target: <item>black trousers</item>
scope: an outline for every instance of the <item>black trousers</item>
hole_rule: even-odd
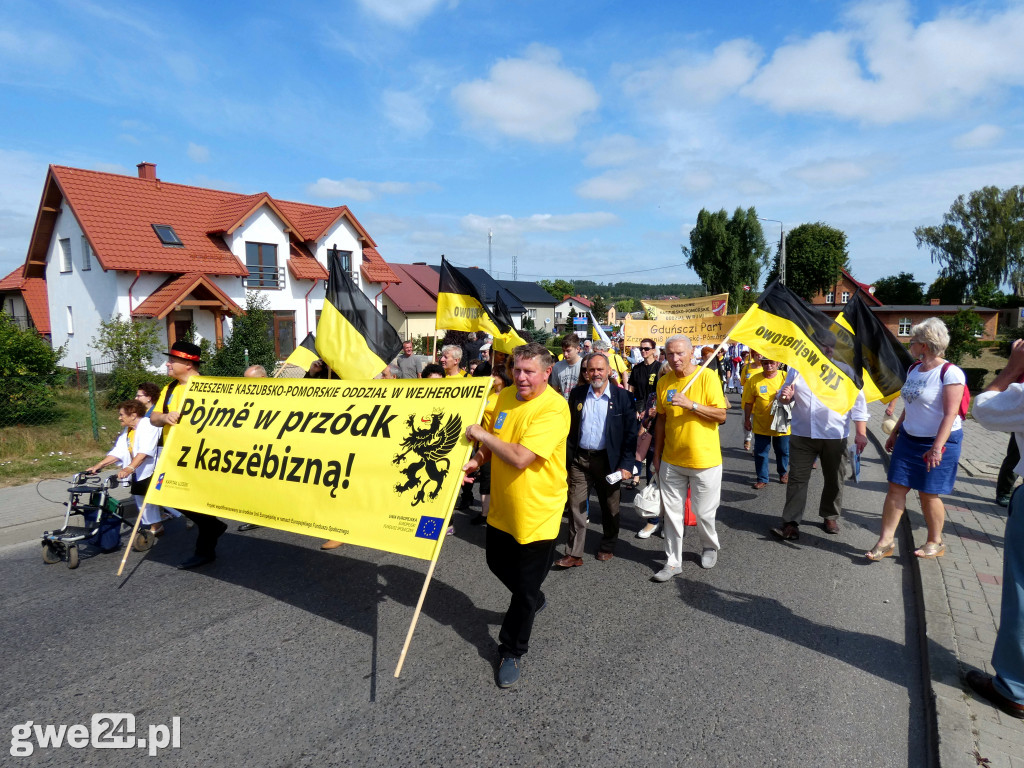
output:
[[[996,486],[996,496],[1010,496],[1017,478],[1013,468],[1020,462],[1020,456],[1019,449],[1014,434],[1011,433],[1009,439],[1006,455],[1003,461],[998,474]]]
[[[499,633],[499,650],[502,655],[521,656],[527,652],[536,611],[545,601],[541,586],[551,566],[555,549],[556,539],[521,544],[511,535],[488,525],[486,535],[486,557],[489,570],[511,591],[511,600]]]
[[[195,554],[204,557],[215,557],[217,541],[226,530],[228,526],[216,517],[203,513],[180,509],[179,511],[186,517],[195,523],[198,533],[195,548]]]

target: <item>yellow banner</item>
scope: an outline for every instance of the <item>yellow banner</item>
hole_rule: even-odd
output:
[[[859,391],[855,383],[848,374],[827,358],[800,328],[797,324],[785,318],[763,310],[755,303],[728,334],[732,340],[745,344],[769,359],[785,363],[799,372],[814,395],[830,409],[839,413],[847,413],[852,407]]]
[[[666,338],[676,334],[683,334],[689,337],[695,347],[710,345],[716,346],[723,341],[743,315],[727,315],[719,317],[713,316],[687,320],[666,320],[656,321],[634,320],[628,317],[624,322],[624,345],[629,346],[639,346],[642,338],[651,338],[660,346],[664,345]]]
[[[461,481],[461,470],[473,446],[463,438],[467,425],[480,421],[491,378],[474,379],[378,380],[360,381],[244,379],[205,377],[191,381],[182,402],[179,424],[170,430],[146,498],[147,503],[202,512],[224,518],[355,544],[424,559],[436,558]]]
[[[696,319],[710,315],[726,316],[729,293],[718,294],[718,295],[687,299],[661,300],[641,300],[641,304],[644,310],[652,312],[652,317],[657,320],[683,320]]]

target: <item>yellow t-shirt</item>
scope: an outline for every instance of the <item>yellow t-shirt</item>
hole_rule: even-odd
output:
[[[753,374],[744,386],[742,397],[742,405],[753,404],[751,415],[752,421],[752,431],[756,434],[773,436],[790,434],[789,430],[782,432],[773,431],[771,427],[772,421],[771,406],[786,377],[777,371],[772,378],[765,378],[763,370]]]
[[[499,392],[493,391],[488,396],[485,405],[482,422],[482,426],[490,432],[494,419],[495,408]]]
[[[538,459],[521,471],[492,454],[492,491],[488,524],[511,535],[521,544],[557,538],[567,495],[566,442],[570,424],[568,403],[549,385],[540,396],[528,401],[518,400],[516,387],[506,387],[497,397],[493,422],[489,431],[504,442],[519,444],[538,455]]]
[[[184,396],[186,385],[178,383],[171,394],[171,398],[166,409],[167,412],[180,412]],[[162,390],[156,401],[154,408],[154,413],[165,413],[164,404],[170,386],[170,382]],[[169,432],[173,425],[166,425],[162,427],[163,440],[165,443],[169,436]],[[198,374],[194,374],[189,380],[198,379]]]
[[[673,395],[684,388],[695,375],[697,380],[685,395],[698,404],[727,409],[728,405],[722,389],[720,378],[708,369],[700,369],[688,377],[679,377],[670,370],[659,380],[657,387],[657,413],[664,416],[665,440],[661,459],[674,465],[694,469],[703,469],[720,465],[722,461],[718,424],[696,415],[689,410],[669,404]]]
[[[755,374],[762,371],[763,369],[760,364],[756,366],[749,362],[742,364],[740,374],[741,386],[745,387],[747,381]]]

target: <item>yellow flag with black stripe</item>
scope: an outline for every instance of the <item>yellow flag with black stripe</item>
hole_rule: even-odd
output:
[[[402,345],[400,337],[366,295],[362,293],[342,267],[339,256],[335,255],[330,261],[327,292],[318,324],[315,342],[316,353],[341,379],[372,379],[383,371],[400,350]]]
[[[442,256],[437,302],[437,316],[436,325],[438,329],[472,332],[485,332],[491,335],[497,340],[512,328],[511,319],[506,324],[499,321],[488,308],[485,298],[469,278],[459,269],[453,266]]]
[[[319,359],[316,348],[315,337],[313,333],[307,333],[307,335],[303,340],[288,357],[283,363],[300,368],[304,371],[308,371],[313,362]]]
[[[800,373],[813,394],[831,410],[844,414],[851,409],[862,385],[860,369],[853,369],[853,374],[837,365],[822,349],[835,347],[836,337],[830,329],[831,319],[805,302],[775,279],[765,290],[729,333],[731,339],[746,344],[766,358],[784,363]]]
[[[501,287],[496,296],[494,315],[497,322],[503,325],[507,325],[509,329],[503,334],[494,336],[492,348],[497,351],[512,355],[516,347],[521,346],[527,343],[517,332],[514,327],[510,311],[502,295],[505,289]]]

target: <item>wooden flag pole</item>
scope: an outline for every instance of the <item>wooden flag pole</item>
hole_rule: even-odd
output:
[[[433,575],[443,542],[447,536],[447,529],[466,476],[465,470],[460,476],[460,482],[453,496],[449,510],[443,522],[439,536],[439,541],[437,549],[426,574],[424,582],[394,674],[395,679],[399,677],[409,648],[411,644],[412,637],[421,612],[427,591]]]
[[[135,522],[127,545],[118,570],[116,575],[121,576],[125,566],[134,541],[140,526],[141,520],[143,516],[143,509],[139,509],[137,512],[137,517]],[[143,508],[146,506],[144,501]]]
[[[729,336],[727,334],[726,336],[713,353],[700,367],[696,373],[681,391],[680,394],[685,394],[695,382],[697,377],[697,374],[708,366],[712,360],[716,359],[720,350],[722,350],[729,340]]]

